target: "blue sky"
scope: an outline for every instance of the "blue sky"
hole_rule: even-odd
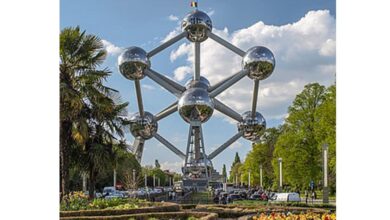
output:
[[[244,50],[257,45],[266,46],[274,52],[277,64],[275,71],[269,78],[260,83],[260,91],[257,109],[266,117],[268,127],[278,126],[286,116],[288,106],[296,95],[301,91],[304,85],[310,82],[319,82],[325,85],[331,85],[335,79],[335,0],[301,0],[287,1],[275,0],[263,1],[211,0],[205,1],[199,0],[199,9],[209,13],[213,23],[213,32],[230,41]],[[173,0],[159,1],[145,0],[141,1],[121,0],[61,0],[60,5],[60,28],[78,25],[89,33],[97,35],[104,40],[109,55],[102,67],[107,67],[113,72],[106,84],[120,91],[123,101],[129,101],[129,113],[137,112],[137,106],[133,82],[125,79],[119,74],[116,64],[118,55],[123,48],[131,46],[139,46],[148,51],[159,45],[163,39],[178,33],[178,23],[191,9],[187,0]],[[186,40],[182,40],[151,59],[153,69],[170,77],[183,84],[191,75],[192,61],[193,56],[191,46]],[[240,59],[230,52],[209,40],[202,44],[201,73],[209,79],[212,84],[240,69]],[[203,126],[206,150],[209,153],[237,132],[236,125],[218,113]],[[146,78],[141,81],[145,110],[155,114],[176,100],[174,96],[162,89],[152,81]],[[187,138],[188,126],[177,113],[159,122],[159,133],[184,152]],[[153,164],[157,158],[164,167],[179,170],[181,163],[180,159],[154,139],[146,141],[142,164]],[[221,95],[220,99],[240,113],[250,109],[252,81],[247,78]],[[236,151],[242,159],[251,148],[250,142],[241,138],[213,160],[215,168],[220,171],[224,163],[229,170]],[[129,142],[133,142],[133,138],[129,133],[126,137]]]

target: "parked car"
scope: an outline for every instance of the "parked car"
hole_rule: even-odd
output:
[[[238,194],[229,194],[228,197],[228,201],[231,202],[238,200],[242,200],[241,196]]]
[[[251,200],[261,200],[261,195],[260,195],[256,193],[252,194],[249,198]]]
[[[116,191],[112,193],[107,196],[105,196],[105,199],[120,198],[125,198],[125,194],[123,192],[119,191]]]
[[[300,197],[298,193],[276,193],[272,198],[271,196],[271,201],[274,202],[299,202],[301,201]]]
[[[102,192],[103,197],[109,196],[110,195],[114,193],[115,191],[116,193],[116,188],[113,186],[107,186],[109,187],[104,187],[103,190],[103,194]]]

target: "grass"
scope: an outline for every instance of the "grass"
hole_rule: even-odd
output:
[[[237,200],[232,202],[234,203],[232,204],[245,205],[265,205],[269,202],[266,201],[254,200]]]

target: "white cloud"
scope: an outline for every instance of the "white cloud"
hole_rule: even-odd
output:
[[[180,19],[176,16],[171,14],[171,15],[168,16],[168,19],[171,21],[177,21]]]
[[[316,11],[310,11],[298,21],[280,26],[268,25],[260,21],[248,27],[230,33],[226,27],[222,30],[213,29],[213,32],[245,51],[254,46],[260,45],[268,47],[275,54],[276,66],[274,73],[267,79],[260,82],[260,90],[257,110],[263,114],[267,119],[283,119],[291,102],[307,83],[316,82],[327,85],[334,83],[335,73],[335,53],[336,49],[335,30],[335,18],[329,14],[329,10],[320,10]],[[208,38],[201,46],[201,74],[207,78],[213,84],[241,70],[241,58],[227,49]],[[235,110],[240,113],[251,109],[253,81],[247,77],[216,97]],[[188,65],[178,67],[175,71],[175,79],[182,80],[192,67],[194,58],[193,45],[189,43],[183,43],[175,50],[171,52],[170,58],[172,62],[181,57],[185,57]]]
[[[108,41],[103,39],[102,42],[104,47],[107,52],[108,55],[111,56],[116,56],[120,54],[124,49],[125,48],[118,47],[113,44],[112,43]]]
[[[156,88],[154,86],[146,84],[142,84],[142,88],[143,88],[147,90],[153,90]]]
[[[174,162],[170,162],[166,161],[162,163],[160,163],[160,165],[162,170],[166,170],[173,171],[179,173],[181,173],[181,168],[183,164],[183,162],[178,162],[180,161]]]
[[[187,78],[188,77],[186,76],[191,74],[193,70],[188,66],[181,66],[177,68],[174,71],[174,79],[180,81],[181,81]]]
[[[240,149],[243,145],[241,142],[237,141],[228,147],[230,148],[228,149]]]
[[[208,16],[210,16],[210,17],[214,15],[215,14],[215,10],[211,10],[207,12]]]

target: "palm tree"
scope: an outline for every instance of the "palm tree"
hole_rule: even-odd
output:
[[[100,39],[93,35],[87,35],[85,31],[81,32],[79,27],[75,28],[66,28],[61,31],[60,38],[60,169],[61,195],[67,194],[69,190],[69,172],[72,150],[78,150],[95,149],[99,152],[103,152],[106,146],[113,139],[115,135],[123,136],[123,128],[121,125],[125,122],[117,116],[121,114],[128,103],[116,104],[114,100],[116,96],[117,91],[103,85],[103,81],[111,74],[108,69],[99,70],[95,69],[105,60],[106,52]]]

